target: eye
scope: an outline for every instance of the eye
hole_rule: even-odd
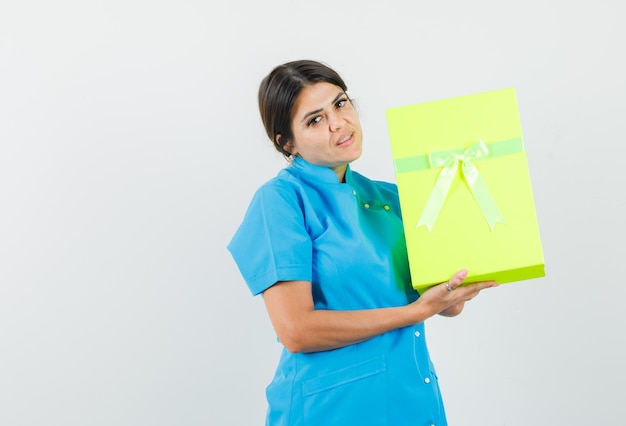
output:
[[[341,108],[345,106],[348,101],[348,99],[346,98],[342,98],[338,100],[335,105],[337,108]]]
[[[322,118],[322,116],[318,115],[319,116],[315,116],[308,121],[307,126],[310,126],[316,124],[320,122]]]

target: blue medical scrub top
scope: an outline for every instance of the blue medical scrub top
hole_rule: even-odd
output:
[[[420,297],[411,287],[407,255],[396,185],[390,183],[373,181],[347,168],[345,183],[339,183],[333,170],[311,164],[297,157],[290,166],[282,170],[255,193],[243,220],[228,247],[252,293],[259,294],[278,281],[295,280],[311,281],[315,309],[344,310],[370,309],[405,305]],[[309,353],[292,353],[284,348],[274,377],[267,388],[268,410],[266,424],[273,426],[364,426],[447,425],[437,379],[427,348],[423,323],[391,331],[362,342],[338,349]]]

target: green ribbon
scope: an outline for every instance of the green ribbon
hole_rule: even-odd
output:
[[[517,153],[524,151],[522,137],[486,144],[481,140],[464,149],[434,152],[426,154],[394,160],[394,164],[397,173],[402,173],[442,167],[441,171],[420,218],[417,224],[418,228],[423,225],[427,226],[429,232],[431,232],[446,199],[460,163],[463,176],[490,227],[493,232],[496,223],[506,223],[499,210],[478,170],[473,162],[479,160]]]

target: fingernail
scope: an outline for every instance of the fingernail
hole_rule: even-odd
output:
[[[462,279],[466,278],[466,277],[468,273],[469,272],[465,269],[463,270],[461,270],[458,274],[458,276],[462,278]]]

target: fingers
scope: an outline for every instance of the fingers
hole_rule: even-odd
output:
[[[444,283],[446,289],[450,292],[456,289],[463,284],[464,280],[467,278],[468,272],[466,269],[462,269],[455,274],[450,280]],[[462,287],[470,289],[475,292],[477,293],[484,289],[494,287],[499,284],[495,281],[489,280],[491,281],[484,281],[471,283]]]
[[[448,291],[452,291],[461,285],[467,276],[468,272],[466,269],[463,269],[459,271],[447,282],[446,286],[448,290]]]
[[[497,282],[493,281],[485,281],[481,282],[477,282],[469,284],[458,290],[467,290],[466,300],[470,300],[477,296],[482,290],[493,287],[498,286]]]
[[[479,286],[481,290],[484,289],[498,286],[499,284],[495,281],[485,281],[481,282],[473,283]]]
[[[453,276],[448,281],[441,284],[438,287],[443,290],[443,293],[438,293],[442,298],[450,303],[460,303],[457,301],[467,301],[471,300],[479,294],[482,290],[497,286],[497,282],[493,281],[487,281],[475,282],[463,285],[462,285],[468,274],[468,270],[462,269]]]

